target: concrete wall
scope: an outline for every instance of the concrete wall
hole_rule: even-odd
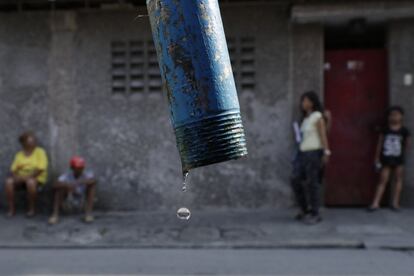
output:
[[[146,11],[73,11],[49,13],[41,12],[9,13],[0,15],[0,121],[0,128],[4,130],[0,136],[0,180],[5,178],[14,153],[18,148],[17,135],[27,129],[35,130],[41,143],[48,151],[51,161],[51,181],[66,168],[69,157],[74,154],[84,155],[99,177],[98,207],[107,210],[164,210],[186,205],[194,209],[217,208],[238,208],[285,207],[293,204],[289,182],[292,145],[291,121],[297,117],[298,97],[306,90],[312,89],[323,95],[323,26],[319,24],[290,24],[288,6],[279,4],[233,5],[221,6],[226,33],[229,38],[255,37],[255,90],[238,91],[248,140],[249,158],[198,169],[191,172],[189,180],[189,190],[184,196],[181,192],[181,168],[170,121],[166,95],[160,92],[136,93],[132,95],[113,95],[111,88],[111,42],[135,40],[152,41],[148,18],[135,18]],[[410,110],[414,103],[413,86],[403,86],[403,76],[407,73],[414,74],[414,55],[412,51],[414,27],[414,20],[390,21],[389,30],[390,91],[392,104],[400,104],[407,109],[407,126],[414,130],[414,122]],[[407,169],[406,189],[403,197],[406,204],[414,202],[414,173]],[[412,167],[414,152],[414,146],[410,151],[407,168]]]
[[[37,12],[1,15],[0,20],[0,65],[8,64],[0,67],[0,127],[5,130],[1,136],[0,178],[4,179],[13,154],[18,148],[16,136],[25,129],[34,129],[51,156],[53,177],[65,169],[69,157],[73,154],[83,154],[99,177],[98,208],[120,210],[154,210],[175,208],[183,204],[196,209],[215,207],[240,207],[253,208],[265,206],[285,207],[292,204],[289,182],[291,151],[291,134],[290,129],[292,100],[291,71],[291,39],[287,7],[279,5],[237,6],[233,5],[222,9],[226,32],[229,37],[254,36],[256,45],[255,57],[256,85],[254,91],[239,91],[250,153],[249,158],[191,171],[189,182],[189,191],[183,196],[181,192],[181,168],[170,121],[167,100],[164,94],[156,92],[114,97],[111,91],[111,42],[115,40],[152,40],[147,18],[135,19],[137,11],[61,12],[50,14]]]
[[[249,154],[248,159],[210,167],[195,173],[192,182],[196,192],[195,203],[200,206],[213,204],[223,206],[248,207],[272,206],[283,207],[290,205],[292,201],[289,182],[291,153],[291,139],[290,124],[291,120],[290,51],[290,27],[287,10],[282,6],[261,5],[242,8],[231,7],[222,9],[227,36],[233,36],[249,34],[256,37],[256,88],[254,92],[239,92],[242,113],[247,135]]]
[[[414,53],[413,49],[414,43],[414,20],[402,20],[391,22],[389,26],[389,53],[390,87],[390,99],[392,104],[397,105],[401,105],[406,110],[405,123],[412,133],[414,130],[414,116],[413,112],[414,100],[414,86],[412,85],[408,86],[404,85],[404,75],[409,74],[414,75]],[[412,169],[414,165],[414,147],[411,147],[409,151],[406,169],[405,189],[403,193],[403,203],[414,206],[414,172]]]
[[[304,92],[312,90],[319,94],[322,99],[324,94],[323,80],[324,46],[324,29],[322,24],[292,24],[292,37],[291,41],[292,45],[292,59],[291,63],[292,87],[292,109],[294,118],[297,119],[300,114],[298,114],[300,97]]]
[[[42,145],[48,147],[50,143],[49,123],[50,113],[49,105],[50,93],[48,86],[49,73],[48,60],[50,49],[50,35],[48,17],[41,13],[36,14],[6,15],[0,16],[0,124],[1,131],[0,140],[0,178],[4,179],[9,170],[14,153],[18,148],[17,136],[24,130],[31,129],[36,130]]]

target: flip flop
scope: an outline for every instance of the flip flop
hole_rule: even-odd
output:
[[[60,219],[56,216],[53,216],[49,218],[48,223],[48,224],[53,225],[57,224],[59,220]]]
[[[94,219],[93,215],[85,215],[84,220],[85,223],[91,223],[95,220]]]
[[[378,211],[379,209],[379,207],[371,207],[371,206],[367,208],[367,212],[373,213],[374,212]]]
[[[15,216],[15,212],[7,212],[6,217],[9,218],[13,218]]]
[[[300,221],[304,219],[305,219],[308,214],[307,213],[299,212],[299,213],[295,215],[294,219]]]
[[[399,207],[391,206],[390,209],[394,212],[401,212],[401,208]]]
[[[27,212],[26,215],[27,218],[32,218],[37,214],[34,212]]]

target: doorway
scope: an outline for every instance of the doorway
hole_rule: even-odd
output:
[[[374,156],[380,128],[383,123],[385,110],[388,105],[388,85],[387,78],[388,74],[387,55],[385,48],[385,35],[381,36],[378,28],[374,28],[370,31],[364,28],[365,38],[358,31],[356,34],[336,31],[330,37],[328,29],[326,40],[325,63],[325,105],[332,115],[333,124],[329,134],[329,141],[333,153],[329,164],[326,169],[325,203],[329,206],[355,206],[368,205],[373,196],[378,176],[374,167]]]

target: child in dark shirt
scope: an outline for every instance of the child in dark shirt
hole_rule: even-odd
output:
[[[388,122],[387,127],[385,127],[380,136],[376,154],[376,165],[380,170],[380,180],[376,190],[375,196],[373,201],[369,208],[370,212],[379,209],[381,200],[385,190],[386,186],[390,179],[391,174],[394,173],[395,177],[395,186],[392,204],[391,207],[393,210],[398,211],[400,207],[400,198],[403,182],[403,173],[405,158],[405,153],[409,143],[410,133],[408,129],[403,126],[404,110],[398,106],[394,106],[389,109],[387,115]]]

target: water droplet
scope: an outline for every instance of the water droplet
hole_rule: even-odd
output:
[[[191,216],[191,213],[189,209],[185,207],[184,207],[177,209],[177,217],[182,220],[189,220]]]
[[[184,172],[183,173],[183,182],[182,191],[185,192],[187,191],[187,185],[186,181],[187,183],[187,178],[189,174],[189,173],[190,172],[186,171]]]
[[[185,207],[182,207],[177,210],[177,217],[182,220],[189,220],[191,216],[191,213],[189,209]],[[182,192],[186,192],[187,190],[187,180],[189,173],[189,171],[185,170],[183,172],[183,179]]]

